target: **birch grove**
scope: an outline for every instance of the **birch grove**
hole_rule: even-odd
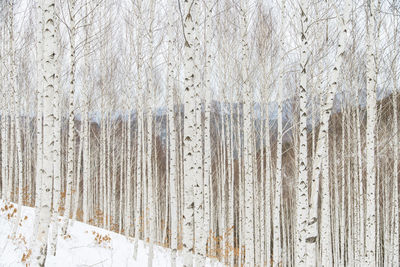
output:
[[[0,141],[1,162],[0,197],[8,205],[14,205],[16,214],[7,219],[14,225],[8,239],[17,239],[24,205],[35,209],[31,234],[26,245],[31,252],[24,261],[33,266],[45,266],[48,259],[60,253],[58,239],[68,239],[74,222],[79,221],[119,233],[132,242],[131,258],[140,259],[140,239],[146,244],[147,266],[154,266],[159,246],[167,249],[171,266],[207,266],[208,262],[235,266],[400,266],[399,110],[399,23],[400,7],[398,1],[354,0],[330,1],[284,0],[275,1],[123,0],[61,0],[5,0],[0,3]]]

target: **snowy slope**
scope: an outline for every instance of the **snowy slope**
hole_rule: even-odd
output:
[[[59,236],[56,256],[48,256],[46,266],[68,267],[79,266],[113,266],[117,267],[130,266],[147,266],[147,260],[148,248],[141,240],[138,249],[138,258],[136,262],[133,258],[133,249],[134,241],[116,233],[78,222],[74,222],[73,226],[69,230],[69,235],[65,236]],[[0,199],[0,266],[25,266],[29,259],[25,259],[27,254],[29,254],[29,240],[33,232],[33,228],[34,209],[29,207],[23,207],[20,225],[14,238],[10,237],[12,230],[13,222],[16,217],[16,210],[17,206],[15,204],[7,205]],[[166,266],[171,266],[169,250],[162,247],[155,246],[153,266],[158,267]],[[207,259],[207,266],[222,266],[222,264],[213,262]],[[182,257],[178,256],[177,261],[177,266],[182,266]],[[103,241],[98,242],[99,238]]]

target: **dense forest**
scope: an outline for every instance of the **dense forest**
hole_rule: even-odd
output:
[[[34,266],[45,266],[48,255],[56,255],[58,237],[67,237],[74,220],[122,234],[134,242],[132,257],[137,259],[139,239],[148,245],[148,266],[153,266],[154,246],[163,247],[169,250],[172,266],[178,266],[177,256],[183,256],[183,266],[205,266],[208,258],[230,266],[400,266],[399,203],[399,124],[399,28],[400,5],[396,0],[330,1],[283,0],[270,1],[254,0],[162,0],[82,0],[2,0],[0,4],[0,65],[1,151],[0,196],[5,203],[15,203],[18,207],[9,219],[14,226],[8,236],[11,240],[18,232],[22,206],[35,207],[34,223],[27,242],[32,252],[23,261]]]

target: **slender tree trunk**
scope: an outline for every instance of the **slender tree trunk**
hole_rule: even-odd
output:
[[[61,207],[61,159],[60,161],[61,153],[61,124],[60,119],[61,113],[60,104],[60,97],[59,99],[60,91],[59,92],[60,84],[60,80],[57,75],[57,85],[54,92],[53,109],[54,119],[53,132],[54,148],[52,152],[53,166],[54,175],[53,182],[53,197],[52,214],[52,218],[51,222],[52,228],[50,243],[48,250],[48,254],[55,256],[56,252],[57,242],[59,226],[59,218]],[[61,73],[61,66],[58,62],[57,67],[57,73]],[[59,34],[59,27],[57,27],[57,31]],[[60,34],[56,37],[60,38]]]
[[[5,58],[6,58],[6,46],[4,42],[1,42],[1,53],[0,58],[1,56],[1,71],[0,75],[1,83],[2,98],[1,129],[1,165],[2,171],[1,169],[2,185],[2,199],[10,201],[7,197],[9,191],[11,191],[10,186],[8,183],[8,115],[9,117],[8,91],[5,86],[4,78],[6,74],[4,68],[6,62]],[[1,25],[1,34],[2,38],[6,39],[6,25]]]
[[[89,206],[88,192],[90,184],[91,171],[90,164],[90,132],[89,109],[89,81],[86,77],[85,81],[83,97],[84,95],[83,128],[83,189],[82,204],[83,222],[88,224],[89,215],[88,204]],[[85,40],[84,47],[85,57],[84,68],[86,76],[87,77],[90,71],[89,58],[90,47],[89,46],[89,27],[88,24],[85,28]],[[88,23],[90,14],[89,13],[89,5],[88,0],[86,0],[85,5],[85,11],[86,15],[85,19],[85,23]]]
[[[307,106],[307,64],[309,47],[308,42],[308,36],[307,29],[309,24],[309,20],[307,10],[307,4],[305,0],[300,1],[301,23],[301,46],[300,65],[301,69],[300,74],[299,102],[300,106],[300,130],[299,143],[299,164],[298,169],[299,175],[297,184],[296,201],[296,209],[297,213],[296,226],[296,256],[295,265],[299,267],[306,266],[307,257],[306,248],[307,218],[308,200],[308,188],[307,165]],[[312,239],[307,241],[308,242],[315,241]]]
[[[393,88],[392,94],[393,108],[393,125],[394,147],[393,180],[393,206],[391,222],[392,226],[392,230],[391,245],[392,249],[391,254],[389,261],[392,262],[393,266],[399,266],[400,262],[400,258],[399,231],[399,226],[400,222],[399,213],[399,179],[398,175],[399,161],[399,139],[398,116],[398,105],[397,101],[398,95],[397,81],[396,68],[397,64],[395,62],[392,66]],[[393,43],[396,44],[397,37],[397,33],[396,31],[395,36]],[[398,20],[396,16],[395,26],[398,26]]]
[[[376,252],[375,248],[376,234],[376,198],[375,194],[376,190],[376,176],[375,153],[375,136],[376,114],[376,84],[375,55],[373,47],[374,40],[375,14],[375,1],[371,0],[366,2],[367,14],[367,75],[367,113],[366,142],[366,171],[367,179],[366,202],[366,243],[365,266],[376,266],[375,256]]]
[[[38,89],[43,91],[43,135],[44,139],[43,152],[43,166],[42,170],[43,176],[42,186],[43,184],[42,198],[39,216],[38,234],[36,240],[33,255],[34,263],[40,266],[44,266],[47,254],[47,242],[49,225],[51,217],[51,198],[52,192],[53,170],[52,151],[54,148],[53,131],[52,126],[54,122],[53,105],[52,106],[54,88],[59,85],[57,83],[58,74],[56,73],[57,69],[58,48],[57,27],[56,9],[54,0],[40,0],[40,7],[42,11],[44,24],[43,39],[43,71],[42,75],[44,88]]]
[[[70,19],[70,59],[71,61],[70,78],[69,110],[68,133],[68,143],[67,166],[67,177],[66,194],[65,205],[64,218],[62,228],[62,233],[65,235],[67,232],[70,213],[71,207],[72,189],[74,169],[74,160],[75,142],[74,138],[75,134],[74,129],[74,109],[75,77],[76,62],[75,49],[75,37],[76,33],[75,22],[75,8],[76,0],[71,0],[70,3],[69,17]]]
[[[244,133],[244,151],[243,149],[244,157],[244,186],[245,190],[244,199],[244,218],[245,222],[244,226],[245,254],[245,264],[249,266],[254,265],[255,261],[254,248],[255,250],[254,237],[254,194],[253,190],[254,186],[253,168],[253,164],[252,160],[253,154],[252,150],[253,146],[252,141],[254,137],[252,134],[253,104],[253,95],[249,84],[248,77],[249,50],[247,37],[248,17],[248,3],[243,0],[240,3],[240,18],[242,61],[242,70],[241,68],[243,83],[244,100],[243,107]]]
[[[12,117],[15,124],[15,137],[17,153],[16,154],[16,166],[15,170],[18,184],[18,205],[17,214],[13,228],[11,236],[15,236],[19,223],[21,215],[23,196],[23,161],[22,154],[21,131],[21,127],[20,112],[21,114],[19,99],[19,93],[17,88],[16,73],[15,49],[14,40],[14,1],[9,1],[8,6],[9,4],[8,16],[9,14],[9,59],[10,57],[9,82],[10,82],[9,87],[11,90],[13,98],[12,100],[14,105]],[[17,186],[14,187],[14,192],[16,192]],[[11,191],[11,188],[7,189]]]
[[[174,9],[174,5],[170,4],[168,8],[168,71],[167,75],[168,97],[168,117],[169,135],[168,133],[169,141],[169,158],[166,160],[169,161],[169,176],[169,195],[170,219],[170,236],[171,258],[171,267],[176,267],[176,255],[178,247],[178,220],[178,198],[177,179],[180,177],[177,177],[177,153],[176,149],[177,145],[177,132],[175,124],[175,103],[174,99],[175,93],[174,79],[176,78],[175,71],[175,66],[172,62],[175,50],[174,47],[176,40],[173,30],[174,24],[173,20],[175,12]]]
[[[84,119],[82,122],[81,120],[79,134],[80,135],[79,140],[78,154],[77,171],[75,187],[75,195],[73,203],[74,203],[73,208],[73,215],[71,225],[76,219],[78,209],[79,205],[80,191],[80,182],[82,162],[83,152],[83,140],[84,132],[83,134],[84,126]],[[82,109],[81,110],[81,114],[84,113]]]
[[[211,151],[211,90],[210,86],[211,74],[211,62],[212,56],[210,51],[211,35],[211,27],[212,3],[208,0],[205,5],[206,18],[204,34],[204,38],[206,53],[205,65],[204,70],[204,88],[206,97],[205,98],[205,106],[204,129],[204,156],[203,160],[204,176],[204,222],[205,236],[209,237],[211,234],[211,204],[212,192],[209,190],[212,188]],[[211,242],[207,242],[208,237],[203,239],[204,242],[203,245],[208,251],[206,249],[206,253],[209,253],[211,246]]]
[[[278,115],[277,122],[278,126],[277,141],[277,157],[276,164],[274,201],[273,220],[273,235],[274,239],[273,244],[273,262],[279,265],[282,259],[281,256],[281,240],[280,215],[281,209],[282,187],[282,137],[282,118],[283,114],[282,109],[283,86],[284,66],[283,67],[284,57],[283,50],[285,46],[284,35],[285,31],[284,31],[286,20],[285,12],[286,10],[286,1],[282,0],[281,9],[281,27],[280,40],[279,59],[281,62],[278,84]]]
[[[126,178],[127,182],[126,193],[126,210],[125,208],[126,223],[127,227],[125,227],[125,236],[129,236],[131,227],[131,212],[132,208],[131,197],[131,186],[132,182],[131,169],[131,129],[131,112],[129,108],[128,110],[127,119],[128,117],[127,126],[127,165]]]
[[[154,251],[153,245],[156,240],[156,211],[155,213],[156,206],[155,191],[154,189],[156,185],[156,176],[153,172],[153,166],[152,164],[156,157],[153,152],[153,103],[155,88],[152,87],[154,86],[153,79],[153,41],[154,43],[153,31],[155,0],[150,0],[150,18],[149,32],[149,46],[148,48],[150,53],[149,62],[148,87],[147,88],[146,117],[147,124],[146,143],[147,147],[146,160],[147,163],[146,174],[148,186],[147,190],[148,200],[148,204],[147,208],[149,212],[148,213],[149,224],[148,225],[148,233],[150,248],[149,246],[148,267],[151,267],[153,263]]]
[[[142,221],[144,221],[143,217],[144,213],[145,205],[141,208],[144,201],[144,197],[142,197],[142,192],[145,187],[145,180],[143,179],[145,170],[144,169],[145,165],[144,158],[144,129],[143,106],[143,89],[141,79],[142,67],[143,63],[142,52],[142,42],[141,31],[143,30],[141,12],[141,7],[142,1],[140,0],[137,4],[139,25],[137,43],[137,86],[138,90],[137,129],[137,154],[136,173],[137,177],[136,182],[136,195],[135,238],[133,257],[137,260],[138,243],[139,235],[144,233],[141,230]]]
[[[183,140],[184,160],[184,177],[183,184],[184,188],[183,197],[184,204],[183,211],[183,239],[184,261],[184,266],[187,267],[193,266],[193,261],[191,253],[194,252],[194,231],[193,227],[194,221],[195,204],[194,187],[202,177],[200,172],[197,169],[199,166],[201,158],[199,158],[200,154],[196,152],[196,142],[199,129],[197,123],[196,116],[200,116],[196,103],[201,99],[196,99],[200,89],[200,73],[198,65],[198,42],[199,38],[198,33],[199,21],[199,2],[195,0],[193,2],[185,1],[183,4],[183,15],[184,23],[183,27],[184,33],[184,71],[185,75],[184,90],[184,136]]]

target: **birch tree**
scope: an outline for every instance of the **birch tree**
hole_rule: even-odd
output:
[[[241,1],[193,1],[169,2],[164,11],[157,1],[124,1],[118,6],[112,1],[69,1],[64,3],[47,0],[38,1],[37,23],[31,23],[21,11],[26,6],[10,0],[0,4],[1,164],[1,198],[8,202],[17,202],[22,213],[25,205],[35,205],[34,232],[28,245],[34,250],[32,264],[44,266],[47,255],[57,252],[58,217],[64,208],[61,232],[67,235],[74,219],[134,238],[133,258],[140,258],[139,239],[144,241],[148,266],[153,264],[157,245],[169,247],[171,255],[171,266],[178,266],[182,254],[185,266],[203,266],[209,261],[235,266],[391,266],[399,263],[398,104],[398,16],[397,3],[368,0],[362,2],[361,9],[353,7],[352,0],[313,3],[303,0],[293,3],[283,0],[274,3]],[[13,218],[12,234],[18,231],[18,218]],[[293,33],[300,34],[296,43],[288,39]],[[114,10],[124,12],[123,17],[115,16]],[[58,17],[68,19],[65,24],[58,23]],[[36,53],[29,53],[35,45]]]
[[[153,55],[154,51],[153,47],[154,43],[154,37],[153,28],[154,18],[155,0],[150,0],[149,21],[149,27],[148,31],[149,35],[148,51],[150,52],[149,63],[149,71],[147,87],[146,102],[147,129],[146,138],[147,136],[146,143],[147,147],[146,158],[147,165],[146,172],[148,187],[147,196],[148,194],[148,206],[145,208],[149,210],[148,219],[149,217],[149,223],[148,227],[149,233],[149,241],[150,245],[149,250],[148,267],[152,266],[154,251],[153,245],[155,241],[156,237],[156,222],[155,205],[156,201],[155,196],[154,182],[157,180],[153,178],[157,175],[153,175],[153,167],[152,162],[156,159],[156,155],[153,152],[153,105],[155,89],[155,84],[153,81]]]
[[[56,83],[55,89],[53,95],[52,107],[53,111],[53,128],[52,137],[54,141],[54,146],[52,151],[53,169],[53,186],[52,209],[52,216],[51,220],[52,230],[50,238],[50,244],[48,250],[48,254],[55,256],[56,252],[57,243],[59,226],[59,218],[61,207],[61,159],[60,161],[61,153],[61,113],[60,90],[61,86],[59,76],[58,76],[61,71],[61,66],[60,61],[62,61],[62,57],[61,45],[58,46],[58,50],[59,48],[56,69],[57,76],[56,77]],[[58,43],[61,44],[60,26],[61,25],[57,24],[56,31],[57,33]],[[59,9],[55,11],[59,14]]]
[[[70,83],[69,106],[68,135],[67,175],[66,194],[65,205],[64,218],[62,228],[62,233],[65,235],[67,232],[70,213],[71,208],[72,188],[74,169],[74,150],[75,142],[74,135],[75,137],[74,128],[74,114],[75,81],[76,59],[76,46],[75,41],[76,35],[75,16],[75,12],[76,0],[71,0],[70,3],[69,13],[70,25],[70,58],[71,62],[70,75]]]
[[[138,25],[137,31],[138,35],[136,49],[136,68],[137,74],[136,85],[138,94],[137,101],[138,105],[137,112],[137,143],[136,156],[137,160],[136,165],[136,205],[135,228],[134,258],[137,258],[138,245],[138,241],[140,233],[141,225],[143,219],[142,217],[143,215],[140,203],[144,201],[144,197],[142,193],[144,185],[144,175],[145,171],[144,168],[145,164],[144,159],[144,133],[143,102],[143,88],[141,79],[142,67],[143,63],[142,48],[142,42],[141,31],[143,30],[142,11],[141,6],[143,1],[139,0],[137,4],[137,17]]]
[[[243,150],[244,156],[244,189],[245,187],[244,204],[245,207],[244,212],[245,222],[244,226],[245,236],[243,237],[245,240],[245,264],[250,266],[254,264],[255,257],[254,252],[254,208],[253,189],[254,185],[253,170],[253,153],[252,149],[253,145],[252,142],[253,138],[252,131],[253,107],[253,95],[249,83],[248,65],[249,63],[249,53],[247,29],[248,25],[248,6],[247,2],[242,0],[240,3],[240,7],[241,53],[242,67],[241,71],[242,77],[244,101],[243,107],[244,133],[244,140],[246,143]]]
[[[90,28],[89,30],[90,23],[89,4],[88,0],[86,0],[84,8],[85,14],[84,18],[84,22],[86,25],[84,33],[85,34],[84,45],[84,52],[85,56],[84,61],[84,70],[86,75],[84,80],[83,93],[84,102],[83,107],[83,147],[83,191],[82,202],[83,220],[86,224],[88,221],[88,194],[89,180],[91,172],[90,159],[90,132],[89,109],[89,87],[90,83],[87,77],[88,77],[90,70],[89,55],[90,49],[89,36]]]
[[[171,247],[171,267],[176,267],[176,254],[178,246],[178,220],[177,222],[178,214],[178,197],[177,178],[178,180],[177,173],[177,132],[175,124],[175,86],[174,79],[176,79],[175,69],[176,67],[173,63],[173,57],[175,54],[175,46],[176,38],[174,32],[174,20],[175,14],[174,5],[171,4],[168,8],[168,71],[167,76],[168,104],[168,108],[169,152],[170,150],[168,161],[169,159],[169,178],[170,210]]]
[[[1,42],[0,58],[0,62],[1,66],[0,65],[1,93],[2,100],[1,107],[1,164],[2,190],[1,195],[3,199],[7,200],[7,194],[9,185],[7,183],[8,172],[8,168],[7,164],[8,160],[7,142],[8,136],[7,132],[8,126],[7,128],[8,114],[8,92],[5,88],[5,74],[6,76],[5,68],[6,60],[5,62],[6,55],[6,51],[5,42]],[[0,28],[1,32],[2,40],[6,38],[6,27],[4,22]],[[1,7],[1,13],[4,17],[5,11],[5,3]],[[3,17],[2,23],[5,19]]]
[[[282,134],[283,129],[282,128],[282,107],[284,67],[284,59],[285,37],[286,15],[286,0],[281,0],[281,24],[280,43],[279,54],[278,58],[280,61],[279,75],[278,86],[278,115],[277,122],[278,126],[277,141],[277,156],[276,165],[274,201],[273,222],[273,235],[274,239],[273,244],[273,262],[280,265],[281,259],[281,228],[280,215],[281,209],[282,187],[282,143],[283,139]]]
[[[297,183],[296,202],[296,211],[297,215],[296,222],[296,256],[295,265],[300,267],[302,266],[306,266],[306,242],[307,220],[308,192],[307,163],[307,113],[306,109],[307,101],[307,79],[308,75],[307,73],[308,65],[307,67],[309,52],[308,28],[309,24],[308,9],[307,3],[305,0],[301,0],[299,8],[301,16],[300,27],[300,37],[301,41],[300,52],[300,73],[299,96],[300,117],[299,134],[299,163],[298,170],[299,174]],[[308,240],[309,243],[312,240]]]
[[[21,122],[19,117],[21,112],[20,107],[19,98],[19,94],[16,81],[15,41],[14,38],[14,1],[10,0],[8,3],[9,41],[9,66],[10,64],[9,73],[9,87],[11,90],[13,105],[12,112],[13,110],[12,119],[15,124],[15,131],[16,147],[17,151],[16,156],[17,160],[15,173],[17,173],[18,189],[18,209],[17,214],[11,236],[15,236],[21,215],[22,205],[22,200],[23,194],[22,190],[23,186],[23,162],[22,155],[21,132]]]
[[[393,236],[392,238],[391,249],[389,261],[392,262],[393,266],[396,266],[400,264],[400,259],[399,230],[399,225],[400,221],[399,214],[399,181],[398,177],[399,155],[399,142],[398,113],[397,114],[398,108],[397,95],[398,88],[397,71],[398,51],[399,51],[397,46],[398,40],[398,18],[396,15],[400,14],[397,11],[394,17],[394,38],[393,36],[394,51],[395,55],[391,67],[391,73],[393,81],[392,104],[393,102],[393,130],[394,140],[393,173],[393,208],[392,210],[393,214],[391,219]]]
[[[52,108],[53,94],[56,86],[58,86],[57,81],[58,73],[57,75],[58,42],[56,30],[58,21],[56,17],[56,8],[54,0],[41,0],[40,3],[43,19],[43,62],[43,68],[42,77],[44,87],[39,89],[43,90],[43,134],[44,138],[43,153],[43,166],[42,170],[43,176],[42,187],[43,185],[41,206],[40,206],[38,231],[33,254],[34,263],[40,266],[45,266],[47,252],[47,246],[48,230],[51,217],[51,201],[52,189],[53,171],[52,150],[54,149],[53,130],[54,117]]]
[[[376,80],[375,57],[375,53],[373,45],[375,33],[375,0],[365,1],[367,17],[367,36],[366,43],[367,47],[366,62],[367,71],[366,75],[367,95],[367,117],[366,140],[366,154],[367,158],[366,163],[366,182],[367,186],[366,193],[366,227],[365,229],[366,237],[365,266],[376,266],[375,256],[376,254],[375,248],[376,230],[376,198],[375,194],[376,190],[376,176],[375,153],[375,136],[376,114]]]
[[[196,116],[199,116],[196,107],[196,101],[200,101],[196,97],[200,84],[200,74],[198,64],[198,43],[199,37],[198,33],[199,21],[199,3],[197,0],[191,1],[184,0],[183,5],[183,20],[184,42],[184,93],[183,97],[184,101],[184,137],[183,141],[184,151],[184,174],[183,183],[184,187],[183,228],[183,238],[184,260],[184,266],[188,267],[193,266],[193,261],[191,253],[194,252],[194,232],[193,227],[194,223],[194,186],[196,181],[198,181],[200,173],[197,169],[200,162],[199,158],[200,154],[196,152],[196,139],[197,133]]]
[[[36,84],[37,88],[36,93],[36,146],[35,187],[35,215],[33,228],[34,230],[31,240],[31,247],[36,239],[37,232],[36,230],[39,223],[39,217],[40,205],[42,189],[42,182],[43,174],[42,176],[43,160],[43,102],[43,90],[41,89],[43,86],[42,71],[43,73],[43,37],[43,16],[41,7],[41,3],[42,2],[38,1],[36,7],[36,14],[38,23],[35,25],[37,26],[36,33],[36,59],[37,63]]]
[[[348,32],[348,27],[349,13],[351,10],[351,5],[350,1],[346,1],[345,6],[340,14],[338,14],[339,34],[337,48],[337,54],[330,81],[329,80],[327,96],[321,108],[321,118],[316,149],[316,154],[313,160],[313,176],[311,188],[311,196],[308,226],[309,225],[307,250],[308,256],[307,260],[310,267],[316,265],[317,253],[316,245],[318,238],[317,217],[318,209],[317,205],[319,186],[319,182],[321,171],[321,163],[328,159],[328,146],[329,148],[328,137],[329,121],[331,112],[339,81],[338,79],[346,47],[345,46],[346,37]],[[321,226],[322,266],[329,266],[331,261],[330,250],[329,232],[330,226],[330,210],[329,203],[330,199],[329,188],[329,178],[326,173],[321,173],[322,185]],[[338,7],[334,7],[338,10]]]

